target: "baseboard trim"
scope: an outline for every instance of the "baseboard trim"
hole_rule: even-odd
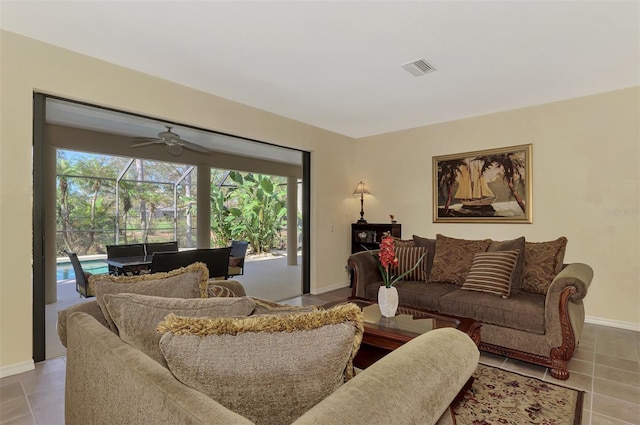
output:
[[[311,295],[317,295],[339,289],[344,288],[349,286],[349,282],[347,281],[348,282],[343,282],[332,285],[327,287],[323,287],[319,289],[315,288],[310,290]]]
[[[615,320],[597,317],[589,316],[585,316],[585,322],[587,323],[605,326],[617,328],[634,331],[640,331],[640,324],[636,323]]]
[[[27,361],[0,367],[0,378],[3,378],[21,373],[35,369],[35,365],[32,359]]]

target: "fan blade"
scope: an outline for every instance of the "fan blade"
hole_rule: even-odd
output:
[[[164,142],[160,140],[148,139],[141,138],[137,140],[147,140],[142,142],[134,144],[131,145],[132,148],[145,146],[153,144],[157,144],[159,143],[164,144]]]
[[[208,153],[212,152],[208,149],[202,146],[186,141],[182,139],[178,139],[180,140],[175,140],[178,144],[182,145],[185,148],[199,152],[204,153]]]

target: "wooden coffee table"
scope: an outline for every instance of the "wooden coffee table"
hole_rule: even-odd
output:
[[[381,316],[379,307],[375,302],[365,299],[352,297],[339,303],[350,302],[356,304],[363,310],[364,318],[364,330],[363,339],[359,350],[354,360],[354,367],[364,369],[394,350],[412,339],[431,330],[446,327],[452,327],[464,332],[479,346],[480,342],[480,333],[481,323],[472,319],[455,317],[410,307],[400,306],[394,318],[386,318]],[[334,306],[338,303],[330,303]]]

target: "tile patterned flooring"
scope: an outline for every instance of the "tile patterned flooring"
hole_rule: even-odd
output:
[[[558,381],[551,377],[546,368],[485,353],[480,356],[482,363],[529,375],[546,381],[586,391],[582,423],[586,425],[617,424],[640,424],[640,333],[597,325],[586,324],[581,339],[580,345],[569,365],[571,376],[567,381]],[[53,425],[64,424],[64,394],[66,358],[60,357],[36,364],[35,370],[0,379],[0,425],[34,424]],[[282,302],[293,305],[316,304],[320,305],[346,297],[350,292],[349,287],[319,295],[302,295]]]

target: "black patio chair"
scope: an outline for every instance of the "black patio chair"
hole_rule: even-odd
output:
[[[231,253],[229,258],[228,271],[228,276],[230,277],[244,274],[244,268],[245,258],[249,243],[246,241],[231,241]]]
[[[160,252],[154,253],[151,264],[151,273],[166,272],[190,265],[195,262],[195,257],[192,250],[187,251],[175,252]]]
[[[209,278],[222,279],[226,280],[228,277],[230,253],[231,253],[232,249],[231,247],[225,247],[221,248],[197,249],[194,253],[195,261],[205,263],[209,271]]]
[[[90,290],[88,282],[89,278],[92,274],[84,271],[76,253],[75,252],[71,252],[64,250],[65,254],[67,254],[73,267],[75,276],[76,284],[76,291],[81,295],[79,296],[87,298],[95,296]]]
[[[107,258],[134,257],[141,256],[145,255],[145,244],[127,244],[123,245],[106,245],[107,253]],[[112,266],[108,266],[109,274],[118,275],[118,269]],[[131,270],[131,273],[135,273],[137,270]]]
[[[146,255],[151,255],[157,252],[178,252],[178,241],[173,241],[169,242],[145,243],[145,249]]]

